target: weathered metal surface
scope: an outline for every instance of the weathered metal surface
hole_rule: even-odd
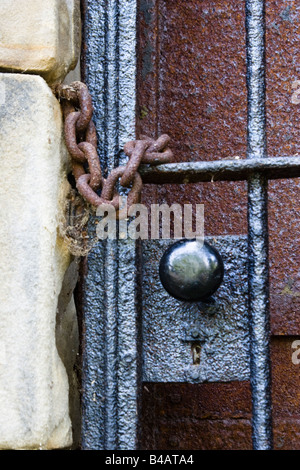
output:
[[[157,133],[166,132],[170,135],[176,161],[197,161],[200,155],[207,160],[245,154],[246,115],[245,46],[244,3],[237,1],[225,2],[221,0],[184,2],[173,0],[167,2],[150,0],[142,0],[140,8],[141,31],[139,49],[140,90],[142,94],[138,95],[140,120],[138,129],[147,134],[156,127]]]
[[[250,342],[250,361],[251,373],[253,424],[253,445],[255,450],[267,450],[272,448],[271,384],[270,367],[271,369],[269,348],[270,336],[269,299],[269,281],[267,211],[267,181],[259,176],[253,176],[249,182],[248,215],[249,221],[248,242],[249,264],[248,276],[249,290]]]
[[[142,0],[141,7],[143,25],[140,44],[143,81],[139,79],[140,101],[139,113],[141,117],[138,129],[151,135],[169,131],[171,127],[181,140],[175,152],[180,160],[189,160],[205,154],[205,159],[212,160],[216,155],[225,157],[245,154],[245,107],[246,99],[244,75],[244,2],[203,1],[199,2],[158,2]],[[298,124],[296,107],[290,106],[290,79],[298,79],[297,56],[297,6],[295,1],[267,1],[268,41],[268,126],[271,131],[268,137],[270,155],[291,155],[298,151]],[[293,253],[292,244],[297,245],[299,224],[288,207],[299,213],[299,189],[296,181],[274,182],[271,198],[271,270],[271,304],[274,332],[299,334],[299,325],[296,314],[299,309],[297,253]],[[95,26],[90,28],[94,40],[103,41],[102,31],[109,27],[111,31],[104,34],[109,56],[104,53],[103,45],[91,48],[89,78],[95,85],[99,117],[106,108],[106,121],[98,120],[98,134],[102,139],[99,146],[102,153],[103,170],[116,164],[115,158],[121,147],[117,143],[115,127],[111,125],[118,113],[124,115],[120,124],[121,136],[128,140],[128,128],[133,129],[135,100],[129,99],[134,93],[131,80],[124,81],[124,70],[135,73],[131,61],[127,69],[124,61],[120,73],[125,92],[119,94],[120,109],[110,105],[118,87],[118,80],[110,77],[117,77],[118,62],[113,58],[106,67],[107,57],[129,52],[124,41],[124,50],[113,46],[112,36],[119,37],[116,28],[112,27],[119,12],[114,2],[107,2],[111,13],[105,16],[101,6],[89,8],[90,17]],[[169,202],[194,202],[205,199],[205,209],[209,217],[206,224],[206,234],[246,233],[245,210],[245,183],[210,183],[205,185],[165,188],[159,190],[148,187],[143,192],[149,203],[158,201]],[[187,416],[181,431],[185,430],[184,448],[222,446],[220,439],[233,448],[239,447],[244,435],[242,430],[232,434],[224,426],[218,427],[215,420],[205,427],[199,427]],[[94,408],[95,414],[91,413],[90,429],[96,432],[85,440],[90,447],[102,445],[102,439],[106,432],[102,412],[91,393],[88,414]],[[91,358],[96,351],[95,369],[88,372],[88,379],[95,377],[100,385],[100,372],[96,365],[101,359],[101,346],[90,339]],[[165,447],[172,422],[168,420],[161,428]],[[128,29],[133,32],[133,22],[126,17],[123,37]],[[113,387],[108,414],[116,402],[116,391]],[[127,393],[135,379],[125,374]],[[97,332],[99,317],[87,319]],[[293,417],[290,434],[297,433],[297,419]],[[112,441],[114,441],[116,413],[112,413]],[[281,440],[286,434],[284,416],[281,422]],[[90,304],[97,312],[96,296],[94,292]],[[213,387],[211,394],[218,394],[218,385],[208,384]],[[125,435],[126,425],[124,418],[119,424]],[[97,257],[100,263],[104,263],[106,252]],[[278,380],[278,396],[282,396],[282,386]],[[181,73],[179,90],[177,85],[178,69]],[[112,359],[112,381],[116,375]],[[113,289],[108,295],[112,300],[116,293]],[[216,439],[217,427],[220,431],[221,438]],[[250,425],[248,421],[248,442],[249,446]],[[104,293],[99,289],[100,303]],[[132,46],[128,58],[134,56]],[[101,88],[103,76],[106,89]],[[135,365],[129,369],[134,375]],[[195,19],[195,8],[200,17]],[[194,387],[193,394],[200,395]],[[169,63],[171,68],[161,67]],[[180,60],[187,61],[182,67]],[[279,407],[279,399],[274,406]],[[285,133],[282,139],[281,128]]]
[[[92,121],[93,109],[91,97],[87,87],[84,83],[78,81],[68,85],[58,85],[56,88],[56,95],[60,100],[64,116],[64,136],[68,151],[72,159],[72,172],[76,182],[76,187],[79,192],[87,202],[92,203],[100,199],[96,192],[103,185],[104,181],[97,152],[97,147],[96,128]],[[88,172],[86,172],[86,165]]]
[[[267,136],[268,152],[270,156],[283,155],[292,155],[299,152],[298,137],[300,128],[299,117],[299,105],[294,105],[291,99],[293,95],[294,91],[292,87],[294,81],[299,79],[299,70],[296,58],[299,50],[300,14],[298,0],[266,0],[266,86],[267,108],[266,112],[267,118]]]
[[[203,161],[199,162],[190,162],[159,165],[153,168],[142,165],[140,168],[141,175],[145,183],[160,184],[166,183],[179,184],[183,184],[200,182],[233,181],[247,180],[252,173],[257,172],[269,179],[273,179],[294,178],[300,175],[300,156],[290,156],[288,157],[266,158],[252,158],[248,160],[224,160],[207,162]]]
[[[235,1],[204,0],[191,2],[142,0],[140,8],[140,28],[138,58],[138,90],[139,112],[138,131],[142,133],[169,132],[173,142],[181,143],[173,151],[178,161],[223,159],[245,156],[246,129],[245,30],[244,2]],[[266,0],[267,92],[267,139],[269,156],[294,155],[299,152],[299,107],[291,103],[293,81],[299,79],[297,57],[299,53],[300,11],[296,0]],[[269,181],[270,304],[272,334],[298,335],[300,331],[300,287],[299,268],[300,218],[299,179]],[[143,202],[148,203],[205,203],[205,235],[230,235],[247,233],[247,208],[246,183],[219,181],[205,183],[165,186],[147,185],[143,191]],[[296,405],[292,407],[295,413],[291,419],[288,409],[293,394],[297,398],[297,387],[285,386],[299,377],[297,369],[288,367],[290,357],[287,352],[286,368],[281,381],[279,365],[273,397],[275,448],[279,448],[278,435],[285,448],[297,448],[299,440]],[[157,405],[166,388],[184,391],[184,384],[146,384],[150,392],[143,390],[143,399],[148,407],[147,417],[143,419],[144,441],[156,439],[157,448],[165,448],[173,428],[171,413],[187,405],[192,394],[199,402],[203,385],[192,385],[190,397],[183,393],[181,404],[170,404],[169,420],[163,426],[156,422],[166,412]],[[191,409],[185,416],[180,440],[187,450],[197,442],[205,449],[213,448],[218,433],[216,420],[207,428],[204,437],[194,420]],[[221,439],[225,448],[242,448],[242,434],[236,433],[233,440],[224,428]],[[210,394],[226,402],[226,394],[220,394],[219,384],[210,384]],[[248,444],[251,448],[250,427],[248,423]],[[276,410],[281,410],[280,427]],[[170,68],[161,67],[170,62]],[[180,138],[176,139],[172,133],[178,134]],[[272,361],[277,361],[273,352]],[[153,398],[153,386],[156,391]]]
[[[142,0],[140,8],[139,22],[138,77],[138,133],[154,134],[162,131],[170,134],[173,144],[172,149],[178,162],[184,161],[213,160],[238,156],[242,159],[246,152],[245,18],[243,2],[203,1],[190,3],[174,1],[170,3]],[[292,83],[299,78],[297,62],[300,15],[296,0],[266,0],[267,106],[267,132],[268,154],[272,157],[296,155],[299,150],[298,140],[299,130],[299,106],[291,103]],[[270,271],[270,295],[271,325],[273,334],[298,334],[300,330],[299,311],[300,306],[298,256],[293,247],[299,245],[299,184],[296,180],[269,182]],[[159,200],[168,203],[200,200],[205,203],[205,211],[211,215],[206,221],[206,233],[211,235],[220,234],[242,234],[247,232],[244,197],[244,184],[237,183],[229,184],[214,181],[211,185],[200,184],[157,188],[149,185],[143,189],[143,202]],[[169,99],[171,107],[180,111],[168,113],[165,104]],[[164,64],[171,60],[172,70],[162,68],[161,56]],[[184,59],[187,50],[198,60],[188,60]],[[194,126],[185,126],[189,121],[189,111]],[[180,64],[182,60],[187,60],[183,71]],[[192,94],[198,89],[198,96]],[[205,133],[205,141],[200,140]]]
[[[108,449],[135,449],[137,437],[138,401],[139,392],[138,317],[137,301],[136,252],[135,243],[131,241],[118,243],[116,239],[98,243],[88,254],[83,285],[84,296],[82,301],[83,319],[82,448],[95,450]],[[126,162],[121,151],[126,141],[135,139],[135,83],[136,61],[135,55],[136,43],[136,0],[100,2],[96,0],[84,0],[84,40],[85,44],[84,65],[84,79],[91,93],[94,107],[94,121],[97,129],[98,149],[102,170],[104,175],[117,165]],[[91,219],[89,235],[94,236],[95,221]]]
[[[181,2],[177,1],[163,2],[152,0],[142,0],[140,4],[138,54],[138,112],[137,133],[155,135],[166,131],[171,137],[174,156],[178,163],[187,161],[210,160],[225,158],[243,157],[246,152],[246,92],[245,69],[245,28],[244,5],[240,2],[207,1]],[[210,235],[235,234],[245,234],[247,230],[246,188],[244,183],[230,183],[214,182],[210,184],[154,187],[150,185],[144,187],[142,195],[144,204],[157,203],[205,203],[205,213],[210,215],[205,220],[205,233]]]
[[[138,169],[141,162],[150,164],[167,163],[172,161],[173,155],[168,146],[170,139],[166,134],[155,140],[142,135],[141,140],[127,142],[124,147],[124,152],[130,158],[125,166],[118,166],[111,171],[105,180],[102,175],[99,158],[97,152],[97,143],[96,128],[92,121],[93,113],[92,101],[87,85],[77,80],[69,85],[58,85],[55,89],[56,95],[61,103],[64,116],[64,131],[67,148],[72,159],[72,170],[76,183],[76,188],[86,202],[96,207],[103,205],[112,205],[116,211],[119,219],[128,217],[127,211],[120,211],[120,196],[115,187],[120,177],[120,185],[126,188],[131,187],[127,197],[127,207],[129,212],[131,205],[139,203],[142,187],[142,181]],[[97,195],[100,190],[102,195]]]
[[[299,53],[300,13],[297,0],[267,0],[266,5],[266,19],[267,23],[266,38],[267,72],[266,76],[267,92],[267,132],[268,152],[270,156],[283,155],[292,155],[299,152],[299,106],[292,103],[291,99],[294,92],[292,85],[294,81],[299,79],[299,70],[296,58]],[[270,294],[271,328],[272,334],[287,335],[298,335],[300,331],[300,318],[299,314],[300,304],[299,252],[298,248],[300,241],[300,212],[299,179],[285,181],[269,182],[270,274]]]
[[[192,382],[245,380],[249,379],[249,337],[247,307],[247,294],[248,290],[247,279],[247,241],[245,237],[217,237],[206,239],[212,246],[216,247],[223,259],[225,272],[223,283],[214,296],[212,303],[194,303],[176,300],[165,291],[159,279],[159,261],[166,248],[172,244],[173,240],[151,240],[143,242],[143,254],[142,258],[143,272],[142,296],[143,316],[143,380],[147,382]],[[200,346],[200,358],[193,363],[193,348]]]
[[[141,448],[150,450],[163,449],[244,449],[251,449],[251,391],[249,382],[231,382],[227,383],[180,384],[168,383],[144,383],[143,390],[142,424],[143,430]],[[292,353],[296,350],[292,347],[294,340],[299,340],[299,336],[295,337],[281,337],[272,337],[271,344],[272,372],[272,390],[274,433],[274,449],[285,450],[300,450],[300,422],[299,417],[300,383],[299,364],[292,364]]]
[[[249,178],[248,185],[248,247],[249,261],[248,268],[250,333],[250,361],[252,396],[252,429],[253,446],[255,450],[267,450],[272,448],[271,370],[269,345],[270,341],[269,284],[268,229],[267,199],[268,183],[265,177],[256,173]],[[247,159],[267,157],[266,138],[265,80],[265,0],[246,0],[246,22],[247,80]]]
[[[140,445],[142,449],[153,450],[167,449],[174,450],[209,450],[221,449],[250,450],[252,446],[251,437],[251,394],[249,382],[229,382],[227,383],[207,383],[199,384],[177,383],[144,383],[143,388],[142,426],[143,430],[142,439]]]
[[[270,247],[269,251],[270,265],[270,299],[271,321],[271,330],[272,334],[281,335],[300,335],[300,271],[299,267],[300,259],[299,253],[300,239],[300,203],[299,178],[287,181],[269,181],[269,241]]]

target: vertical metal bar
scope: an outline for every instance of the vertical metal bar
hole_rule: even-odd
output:
[[[141,344],[139,325],[139,314],[140,302],[137,297],[140,283],[137,277],[139,261],[139,257],[137,253],[136,241],[130,239],[124,240],[120,239],[118,243],[119,268],[118,275],[118,352],[119,356],[118,367],[118,449],[123,450],[131,450],[136,449],[138,436],[138,423],[139,415],[138,411],[141,376],[140,353],[139,348]],[[119,143],[119,149],[123,149],[126,141],[135,139],[136,93],[136,46],[137,40],[136,36],[137,4],[136,0],[119,1],[119,53],[118,57],[119,65],[119,125],[118,129]],[[119,151],[119,164],[123,164],[125,155]]]
[[[106,299],[103,293],[103,287],[106,283],[105,274],[101,260],[105,260],[105,246],[98,244],[89,254],[86,260],[86,269],[83,288],[83,313],[82,392],[82,417],[81,446],[83,450],[100,450],[105,448],[106,369],[104,365],[106,361],[106,353],[104,345],[106,341],[105,332]],[[106,98],[105,93],[105,6],[104,2],[94,2],[90,0],[83,0],[82,5],[84,9],[84,22],[83,26],[85,55],[84,60],[84,79],[90,90],[93,99],[94,109],[93,119],[97,130],[98,144],[98,152],[102,166],[106,164],[106,154],[104,144],[106,131],[104,118]],[[89,234],[93,236],[92,229],[93,219],[89,228]]]
[[[267,450],[272,448],[271,390],[270,356],[269,347],[270,334],[269,321],[269,285],[268,262],[268,229],[267,206],[267,178],[258,174],[254,174],[249,178],[248,187],[248,229],[249,263],[249,306],[251,337],[251,344],[250,361],[252,396],[253,446],[255,450]],[[246,0],[247,66],[248,110],[247,158],[262,158],[267,156],[266,141],[265,88],[265,5],[263,0]]]
[[[118,305],[116,300],[118,293],[118,245],[116,240],[105,240],[104,245],[105,255],[105,263],[103,263],[103,269],[105,273],[105,282],[103,286],[105,290],[106,306],[104,313],[105,335],[103,347],[105,348],[105,412],[104,416],[105,430],[105,438],[104,445],[106,450],[113,450],[118,448],[118,415],[117,411],[118,401],[117,376],[118,364]],[[119,90],[118,77],[119,73],[118,54],[119,47],[118,0],[106,0],[105,5],[105,72],[104,79],[105,91],[104,126],[105,131],[104,138],[104,149],[106,166],[105,170],[109,173],[117,163],[119,145],[118,132],[119,119],[118,112],[119,108],[118,101]]]
[[[137,345],[138,341],[136,287],[136,255],[135,244],[121,240],[100,240],[87,257],[83,304],[84,322],[82,425],[82,448],[97,450],[130,450],[135,449],[137,437],[138,367]],[[86,54],[85,61],[85,79],[92,96],[95,110],[94,119],[97,130],[100,157],[103,170],[109,172],[114,166],[119,164],[122,156],[121,148],[126,141],[134,138],[135,122],[136,14],[136,0],[85,0],[85,21],[84,30]],[[89,233],[92,238],[95,234],[95,220],[91,220]]]

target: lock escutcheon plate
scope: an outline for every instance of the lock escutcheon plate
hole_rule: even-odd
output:
[[[175,240],[155,240],[143,241],[143,300],[143,381],[148,382],[220,382],[248,380],[250,375],[249,358],[248,292],[247,271],[247,236],[219,236],[205,238],[209,243],[218,249],[224,261],[224,281],[213,297],[213,301],[208,303],[195,303],[176,300],[165,291],[160,282],[159,275],[159,260],[165,251]]]

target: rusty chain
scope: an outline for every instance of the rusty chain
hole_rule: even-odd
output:
[[[92,100],[87,87],[84,83],[77,81],[69,85],[58,85],[54,91],[62,106],[64,119],[64,128],[66,145],[72,160],[72,170],[76,183],[77,190],[86,201],[95,207],[105,204],[111,205],[115,208],[118,218],[123,218],[127,216],[120,208],[120,196],[116,189],[116,184],[120,179],[120,185],[126,188],[130,188],[127,198],[127,204],[128,212],[132,205],[139,202],[142,186],[142,180],[138,170],[141,163],[153,165],[171,162],[173,155],[168,145],[171,139],[165,133],[156,140],[143,135],[140,140],[127,142],[124,147],[124,152],[129,158],[127,165],[114,168],[105,180],[102,174],[97,149],[97,138],[95,125],[92,120],[93,112]]]

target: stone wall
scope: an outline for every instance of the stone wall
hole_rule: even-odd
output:
[[[64,448],[72,446],[74,431],[70,414],[70,404],[72,419],[76,414],[76,393],[69,393],[75,382],[72,372],[77,353],[78,341],[75,309],[72,293],[76,280],[76,264],[60,234],[59,226],[64,214],[66,197],[70,189],[67,177],[71,167],[63,136],[61,108],[50,87],[64,80],[70,70],[74,69],[78,61],[80,41],[80,25],[79,0],[2,0],[0,6],[0,155],[1,162],[0,183],[0,376],[0,449],[49,449]]]

